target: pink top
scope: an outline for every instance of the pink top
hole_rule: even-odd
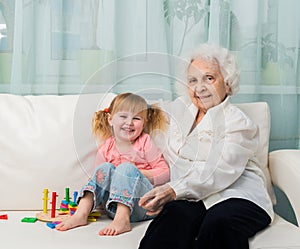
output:
[[[98,150],[96,158],[95,165],[98,165],[104,162],[108,162],[113,164],[117,166],[122,163],[129,162],[135,164],[138,169],[150,170],[153,176],[154,186],[161,185],[169,181],[170,176],[168,164],[165,161],[161,151],[152,141],[149,135],[150,134],[142,133],[137,139],[133,145],[132,144],[132,149],[125,153],[120,154],[117,149],[114,137],[110,137],[102,144]]]

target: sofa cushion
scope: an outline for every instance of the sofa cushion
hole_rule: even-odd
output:
[[[68,248],[77,249],[81,248],[98,249],[131,249],[138,248],[139,243],[149,225],[150,221],[137,222],[132,224],[132,231],[118,236],[99,236],[98,232],[112,221],[105,216],[103,216],[95,222],[91,222],[87,226],[81,227],[64,232],[61,232],[48,228],[45,222],[38,221],[35,223],[24,223],[20,220],[25,217],[34,217],[37,212],[31,211],[11,211],[6,213],[8,216],[8,220],[0,220],[1,240],[1,248],[10,249],[20,248],[45,249],[61,249]],[[277,215],[272,225],[259,233],[249,241],[250,249],[300,249],[300,229],[289,223]]]
[[[27,223],[21,222],[22,218],[27,217],[34,217],[37,212],[29,211],[12,211],[6,212],[8,215],[8,220],[0,220],[1,240],[1,248],[6,249],[19,249],[23,248],[28,249],[67,249],[65,248],[80,249],[84,248],[93,249],[136,249],[147,228],[150,221],[138,222],[132,224],[132,231],[127,233],[121,234],[117,236],[99,236],[98,232],[109,224],[111,220],[105,216],[102,217],[95,222],[91,222],[86,226],[80,227],[67,231],[62,232],[48,227],[45,222],[38,221],[34,223]]]
[[[265,102],[255,102],[253,103],[248,103],[236,104],[252,121],[258,125],[259,129],[259,143],[257,157],[261,168],[266,178],[268,191],[273,203],[277,202],[275,196],[272,186],[270,174],[268,166],[269,139],[270,131],[270,113],[268,104]]]
[[[249,240],[250,249],[300,249],[300,228],[288,222],[281,217],[275,214],[274,222],[269,227],[258,233],[254,237]]]
[[[115,94],[94,94],[59,96],[20,96],[5,94],[0,94],[0,173],[1,177],[0,186],[0,194],[1,198],[0,209],[5,210],[31,210],[42,209],[43,188],[47,188],[51,191],[57,192],[60,200],[64,197],[64,189],[68,187],[73,191],[78,190],[87,180],[93,172],[93,163],[97,146],[91,130],[91,121],[94,113],[97,109],[107,107]]]
[[[7,210],[29,210],[42,208],[42,192],[45,187],[60,194],[59,199],[63,198],[64,189],[68,187],[73,191],[78,190],[87,180],[93,172],[93,162],[97,146],[96,141],[92,135],[91,126],[91,121],[95,111],[108,106],[115,94],[91,94],[56,96],[21,96],[6,94],[0,94],[0,128],[1,132],[0,141],[0,172],[2,180],[0,182],[0,192],[2,199],[0,208]],[[250,118],[259,125],[260,135],[259,153],[258,158],[268,181],[270,195],[273,196],[267,164],[268,144],[270,125],[269,109],[266,103],[237,104]]]

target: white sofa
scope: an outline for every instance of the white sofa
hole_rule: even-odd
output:
[[[93,172],[93,159],[95,155],[97,144],[91,133],[91,121],[93,114],[97,109],[107,107],[115,94],[96,94],[53,96],[17,96],[9,94],[0,94],[0,216],[7,215],[8,219],[0,219],[0,249],[21,248],[39,248],[48,249],[72,248],[133,249],[137,247],[150,221],[133,224],[132,231],[115,237],[101,237],[97,234],[100,229],[111,221],[103,215],[98,221],[90,223],[86,226],[64,232],[59,232],[46,226],[46,222],[25,223],[20,220],[25,217],[35,217],[37,213],[43,210],[43,189],[47,188],[50,192],[58,192],[57,207],[65,195],[65,188],[69,188],[71,193],[79,190]],[[269,123],[270,119],[268,106],[264,103],[239,104],[239,106],[260,126],[260,160],[265,166],[265,173],[269,178],[268,165],[270,170],[272,181],[284,191],[290,199],[298,221],[300,221],[300,198],[299,194],[300,184],[300,152],[295,150],[283,150],[270,153],[268,158]],[[275,248],[300,248],[300,229],[277,215],[273,224],[250,240],[250,249]]]

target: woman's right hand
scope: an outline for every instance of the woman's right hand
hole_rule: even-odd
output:
[[[147,210],[147,215],[152,216],[152,215],[156,215],[161,211],[163,207],[166,203],[176,199],[176,194],[174,190],[167,184],[165,184],[154,188],[147,193],[142,197],[141,198],[138,205]]]

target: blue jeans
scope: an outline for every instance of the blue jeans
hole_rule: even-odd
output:
[[[133,222],[148,220],[154,217],[146,215],[146,210],[142,208],[138,205],[140,198],[146,193],[153,188],[152,184],[150,182],[136,167],[136,166],[130,163],[123,163],[116,167],[110,163],[103,163],[98,166],[95,171],[94,174],[87,184],[81,189],[79,197],[83,196],[85,191],[91,191],[94,195],[94,207],[93,209],[102,203],[108,216],[113,219],[116,213],[117,207],[117,203],[121,203],[129,207],[131,212],[130,221]]]

